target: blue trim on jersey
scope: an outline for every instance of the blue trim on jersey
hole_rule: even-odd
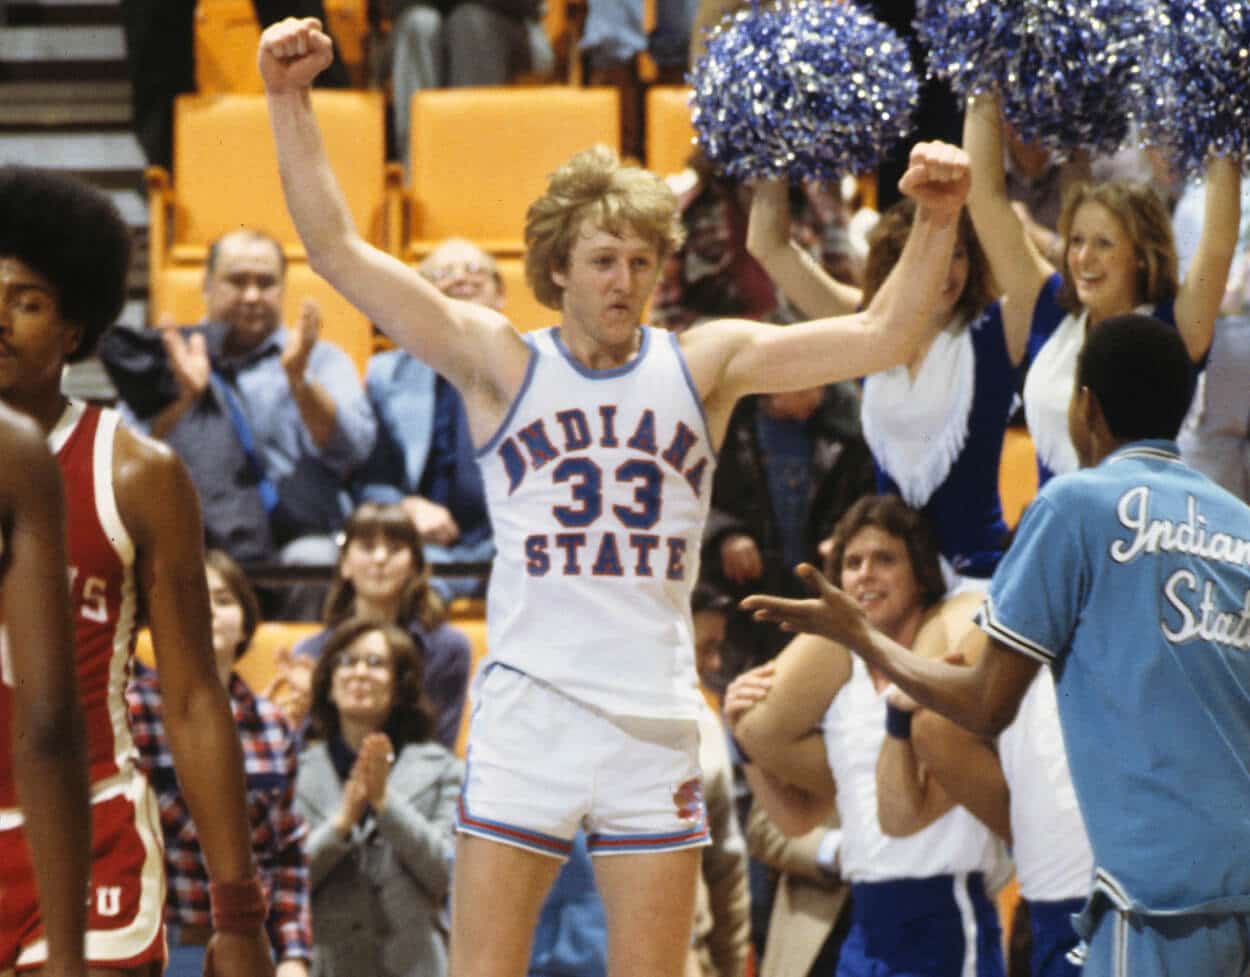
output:
[[[703,434],[710,449],[715,447],[715,443],[712,438],[703,403],[699,395],[692,376],[689,370],[684,353],[680,345],[678,333],[670,332],[669,337],[682,372],[698,410],[699,415],[702,419],[704,429]]]
[[[974,617],[974,623],[981,627],[990,637],[1018,652],[1045,665],[1052,665],[1055,661],[1058,655],[1043,646],[1008,628],[995,618],[991,601],[987,599]]]
[[[592,854],[635,854],[676,850],[707,845],[710,841],[710,835],[705,818],[702,818],[699,826],[688,831],[677,833],[668,832],[657,834],[617,835],[595,834],[588,837],[587,844]]]
[[[566,857],[572,852],[573,841],[561,839],[503,822],[476,817],[470,814],[462,792],[457,805],[456,826],[457,831],[527,849],[542,854]]]
[[[533,339],[528,335],[522,338],[530,348],[530,356],[522,383],[505,416],[491,437],[476,453],[477,458],[482,458],[496,448],[504,433],[509,427],[519,406],[528,390],[538,362],[539,354]]]
[[[584,377],[593,380],[610,380],[627,374],[635,369],[645,358],[651,341],[651,328],[644,325],[639,327],[642,335],[638,350],[630,360],[621,366],[605,370],[596,370],[586,366],[577,360],[562,341],[560,327],[553,327],[551,334],[556,348],[572,368]]]

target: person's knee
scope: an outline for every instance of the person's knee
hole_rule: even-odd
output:
[[[418,4],[406,10],[394,21],[392,28],[392,39],[394,44],[407,43],[426,43],[439,37],[443,29],[444,16],[436,8]]]

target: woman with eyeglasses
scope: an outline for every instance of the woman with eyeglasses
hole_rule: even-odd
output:
[[[461,763],[434,739],[435,719],[422,689],[422,650],[407,631],[394,625],[359,617],[345,620],[330,633],[312,679],[312,743],[301,756],[296,788],[296,806],[310,824],[306,848],[310,872],[314,942],[312,977],[357,977],[364,974],[392,977],[442,977],[447,971],[446,934],[439,918],[449,890],[455,808],[462,775]]]
[[[367,503],[360,505],[348,520],[333,583],[327,597],[323,618],[326,628],[296,645],[293,657],[320,660],[333,628],[350,617],[366,617],[397,626],[407,632],[424,651],[424,689],[432,706],[435,724],[433,738],[453,750],[461,723],[471,659],[468,637],[447,621],[445,606],[433,588],[420,534],[402,505]]]

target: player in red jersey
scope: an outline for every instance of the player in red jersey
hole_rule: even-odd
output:
[[[153,792],[133,765],[124,692],[137,622],[141,613],[152,630],[170,740],[184,795],[193,811],[213,883],[214,935],[207,972],[239,977],[274,973],[264,926],[265,904],[252,861],[240,748],[226,694],[215,674],[198,502],[185,468],[168,449],[119,426],[117,413],[66,399],[59,386],[64,365],[87,357],[122,308],[129,252],[129,232],[109,200],[71,177],[22,167],[0,167],[0,289],[4,314],[0,321],[0,400],[30,418],[45,433],[61,467],[67,500],[68,563],[79,694],[85,713],[93,831],[86,948],[91,973],[158,975],[165,957],[162,915],[165,892],[158,816]],[[6,905],[0,924],[18,931],[0,933],[0,942],[16,941],[18,971],[40,967],[46,958],[37,911],[11,916]],[[0,864],[15,864],[26,844],[21,822],[0,834]]]
[[[88,800],[83,726],[77,700],[64,542],[64,506],[58,469],[35,425],[0,405],[0,578],[5,609],[0,615],[0,738],[10,749],[0,752],[0,795],[16,794],[28,826],[26,837],[35,867],[34,875],[13,878],[11,860],[0,861],[0,972],[6,972],[15,963],[17,947],[11,940],[8,908],[11,903],[34,903],[36,883],[47,948],[46,975],[58,977],[85,977],[84,938],[86,889],[90,862]],[[0,317],[7,317],[7,298],[0,296]],[[13,882],[25,889],[12,896]],[[0,828],[5,824],[6,812],[0,809]]]

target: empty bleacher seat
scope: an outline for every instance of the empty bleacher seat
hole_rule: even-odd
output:
[[[1027,430],[1022,427],[1010,427],[1006,430],[1000,466],[999,487],[1004,517],[1010,528],[1016,526],[1024,510],[1036,494],[1038,487],[1038,476],[1035,449]]]
[[[678,172],[686,168],[688,160],[696,148],[689,101],[691,89],[685,86],[654,86],[648,90],[646,98],[646,124],[645,129],[646,163],[649,169],[663,176]]]
[[[548,308],[537,301],[526,281],[522,258],[516,257],[504,257],[496,259],[504,286],[505,303],[503,312],[520,332],[524,332],[556,324],[560,316],[559,312]]]
[[[548,176],[571,156],[598,143],[619,149],[619,104],[615,89],[579,89],[562,86],[520,87],[431,90],[415,92],[412,103],[410,212],[408,256],[423,256],[448,235],[466,237],[497,256],[521,254],[525,211],[531,201],[544,191]]]
[[[263,86],[256,67],[260,28],[252,0],[197,0],[195,15],[194,50],[197,91],[203,94],[241,93],[262,94]],[[324,0],[327,26],[334,39],[339,55],[354,84],[362,87],[366,81],[367,46],[370,29],[367,0]]]
[[[370,328],[360,314],[343,312],[330,324],[329,312],[347,305],[308,271],[301,246],[284,202],[264,95],[256,95],[179,96],[175,105],[174,175],[159,167],[148,168],[150,309],[153,322],[165,311],[180,319],[199,285],[209,244],[223,233],[248,225],[270,234],[283,244],[289,263],[289,277],[322,298],[329,328],[325,335],[351,350],[368,347]],[[316,91],[312,96],[326,148],[356,226],[367,240],[389,251],[398,252],[401,239],[402,201],[398,168],[385,162],[384,97],[378,92]],[[298,303],[299,290],[291,287],[287,298]]]

